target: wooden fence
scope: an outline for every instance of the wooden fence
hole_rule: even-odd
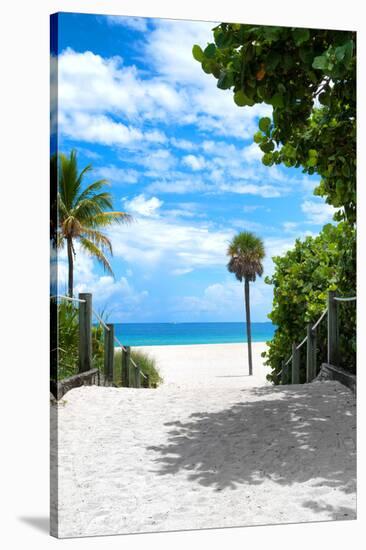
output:
[[[131,357],[131,350],[129,346],[124,346],[115,335],[114,324],[104,322],[102,318],[92,309],[92,293],[80,293],[77,298],[73,298],[65,296],[52,296],[51,299],[61,298],[78,303],[79,337],[78,360],[78,373],[60,381],[51,380],[51,392],[56,399],[60,399],[66,392],[75,387],[94,384],[102,385],[106,386],[115,385],[115,342],[121,347],[121,377],[120,382],[123,387],[128,387],[141,388],[142,386],[150,387],[150,383],[148,375],[144,373]],[[104,358],[103,371],[93,368],[92,339],[92,325],[93,313],[104,328]],[[141,383],[144,378],[144,384]]]
[[[307,332],[305,338],[298,344],[293,341],[292,348],[292,353],[285,363],[284,361],[280,372],[281,380],[281,384],[300,384],[300,349],[306,342],[306,382],[310,382],[318,375],[317,360],[317,334],[318,328],[322,321],[327,317],[327,364],[335,367],[339,365],[339,330],[338,305],[344,302],[356,301],[356,297],[339,297],[335,291],[329,291],[327,307],[315,324],[309,323],[307,326]]]

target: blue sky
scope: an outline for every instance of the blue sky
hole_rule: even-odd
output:
[[[265,276],[273,272],[271,257],[287,250],[297,237],[318,233],[323,224],[331,220],[333,209],[312,193],[319,178],[306,176],[299,170],[276,166],[269,168],[261,165],[261,152],[253,140],[259,117],[272,115],[268,105],[240,108],[233,103],[232,92],[219,90],[213,77],[204,73],[190,53],[194,42],[204,46],[211,40],[213,23],[73,14],[60,14],[58,42],[58,134],[59,150],[65,153],[76,148],[80,168],[91,162],[94,169],[87,181],[105,178],[109,180],[115,208],[127,211],[135,217],[132,225],[112,227],[108,232],[112,240],[114,255],[111,261],[116,278],[109,277],[92,259],[76,247],[75,290],[92,292],[96,307],[108,311],[110,321],[122,322],[242,321],[244,316],[242,285],[226,269],[226,247],[232,236],[240,230],[252,230],[264,239],[266,251]],[[272,302],[272,289],[260,279],[251,286],[252,321],[266,321]],[[59,260],[59,292],[65,292],[67,267],[64,251]]]

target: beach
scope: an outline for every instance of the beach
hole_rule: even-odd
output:
[[[145,351],[154,356],[165,382],[157,389],[118,388],[87,386],[71,390],[59,404],[51,406],[51,421],[58,424],[58,441],[54,440],[52,450],[58,449],[58,480],[59,500],[52,505],[53,526],[58,513],[59,529],[53,528],[54,535],[66,537],[133,533],[345,519],[356,518],[356,493],[355,398],[349,390],[337,382],[317,382],[310,384],[272,387],[266,380],[266,371],[260,354],[265,348],[265,343],[254,343],[253,348],[253,377],[248,377],[246,345],[234,344],[147,347]]]
[[[155,359],[165,383],[159,388],[163,390],[173,386],[177,388],[206,387],[226,387],[235,388],[259,386],[269,384],[265,377],[271,370],[264,365],[261,353],[266,350],[266,344],[262,342],[254,342],[252,346],[253,368],[253,376],[248,375],[248,359],[247,344],[242,343],[226,344],[206,344],[163,346],[143,346],[136,348],[145,352]]]

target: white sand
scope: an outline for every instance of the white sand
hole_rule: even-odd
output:
[[[281,523],[355,518],[355,403],[351,392],[335,381],[279,388],[266,385],[264,370],[258,359],[261,345],[255,344],[257,387],[252,387],[254,380],[245,375],[245,357],[237,345],[149,347],[149,351],[158,358],[167,384],[158,390],[84,387],[70,391],[65,397],[65,403],[51,408],[53,421],[57,410],[59,429],[59,536],[63,537]]]
[[[247,345],[243,344],[209,344],[166,346],[149,346],[136,348],[142,350],[155,358],[164,380],[163,388],[174,386],[182,388],[208,386],[237,388],[258,386],[271,383],[266,381],[266,376],[271,370],[264,365],[261,353],[266,350],[266,343],[252,343],[253,375],[249,377]]]

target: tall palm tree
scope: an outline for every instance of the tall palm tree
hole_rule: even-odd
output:
[[[62,247],[66,242],[68,258],[68,293],[71,298],[73,294],[73,279],[75,252],[74,241],[78,241],[82,248],[98,260],[109,273],[113,274],[111,266],[105,254],[106,250],[112,255],[112,244],[106,235],[100,231],[100,228],[107,227],[115,223],[126,223],[132,219],[127,213],[108,210],[113,208],[111,194],[101,189],[107,184],[106,180],[102,179],[90,184],[83,189],[83,177],[92,170],[92,166],[88,165],[78,173],[77,154],[73,149],[68,157],[61,153],[59,157],[58,178],[58,214],[59,218],[58,241],[58,246]]]
[[[255,281],[257,275],[260,276],[263,274],[263,268],[262,261],[265,256],[264,245],[262,239],[250,232],[241,232],[233,238],[229,245],[227,252],[228,256],[230,256],[230,260],[227,266],[229,272],[234,273],[237,279],[241,282],[244,280],[244,292],[245,298],[246,320],[248,348],[249,375],[253,375],[252,359],[251,336],[250,303],[249,283]]]

